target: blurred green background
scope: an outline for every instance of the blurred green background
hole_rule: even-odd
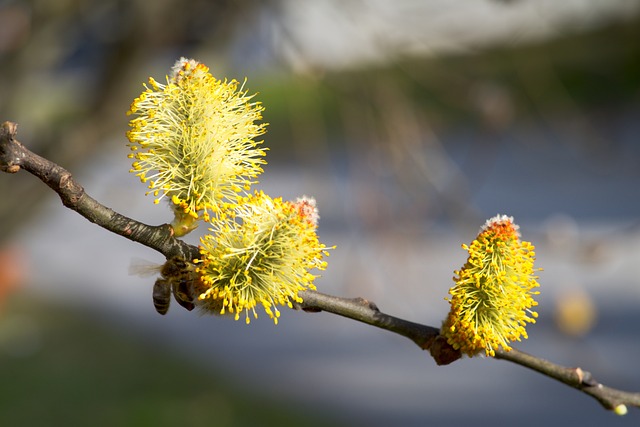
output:
[[[169,347],[121,330],[116,333],[93,319],[92,312],[42,302],[31,296],[9,298],[0,322],[0,426],[82,425],[103,426],[209,426],[303,425],[341,425],[316,409],[293,405],[273,397],[253,393],[248,385],[240,383],[220,369],[214,374],[195,367]]]

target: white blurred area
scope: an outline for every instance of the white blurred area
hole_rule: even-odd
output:
[[[529,122],[515,124],[506,135],[437,134],[416,115],[405,113],[400,102],[379,107],[402,118],[389,132],[399,138],[387,146],[358,140],[342,152],[334,153],[329,145],[311,144],[297,147],[300,164],[268,164],[257,188],[289,200],[304,194],[316,197],[321,217],[319,231],[323,244],[337,246],[328,259],[328,269],[317,282],[319,291],[346,297],[363,297],[374,301],[384,312],[416,322],[438,326],[449,310],[445,299],[454,273],[466,260],[460,245],[471,241],[484,220],[496,214],[514,215],[525,239],[535,243],[540,273],[540,321],[528,328],[530,338],[516,347],[567,366],[581,366],[608,386],[640,391],[640,375],[635,367],[640,347],[640,277],[636,272],[640,251],[638,109],[606,123],[597,151],[583,150],[581,135],[594,135],[591,121],[582,133],[568,134],[565,126],[583,125],[560,116],[541,131]],[[13,238],[11,244],[25,253],[29,267],[27,290],[52,301],[84,308],[107,323],[167,351],[175,351],[206,369],[222,369],[255,392],[265,392],[342,415],[354,425],[521,425],[637,426],[637,411],[632,408],[626,418],[615,418],[591,399],[566,386],[506,362],[482,359],[464,360],[447,367],[437,367],[428,355],[404,338],[326,313],[310,314],[285,310],[277,327],[263,314],[248,327],[244,322],[189,313],[174,303],[166,317],[156,314],[150,297],[154,278],[130,277],[128,267],[136,257],[162,263],[160,254],[101,229],[61,205],[57,196],[50,193],[38,212]],[[516,45],[595,27],[640,14],[640,1],[621,0],[401,1],[282,1],[276,3],[277,19],[266,14],[256,32],[292,70],[303,75],[376,66],[410,57],[468,55],[490,45]],[[120,213],[149,224],[170,222],[169,210],[144,196],[145,187],[130,173],[123,128],[88,160],[69,169],[90,195]],[[504,128],[512,124],[513,106],[503,87],[487,82],[469,96]],[[447,201],[435,196],[453,190],[470,212],[439,206]],[[197,245],[203,226],[186,239]],[[467,185],[452,185],[466,173]],[[0,180],[26,179],[22,176],[0,176]],[[174,52],[161,51],[162,60]],[[272,145],[267,131],[265,146]]]
[[[296,71],[351,69],[383,64],[412,57],[435,56],[445,54],[471,54],[488,46],[521,44],[575,32],[587,30],[636,15],[640,9],[640,2],[636,0],[570,0],[566,1],[544,0],[469,0],[464,2],[443,0],[323,0],[307,2],[292,0],[282,0],[281,5],[283,30],[274,29],[275,45],[279,47],[283,56]]]

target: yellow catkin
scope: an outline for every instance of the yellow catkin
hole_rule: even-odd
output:
[[[454,285],[450,290],[450,311],[441,328],[441,335],[445,337],[448,343],[465,354],[473,356],[483,351],[489,356],[495,356],[495,350],[501,347],[507,351],[511,349],[509,343],[527,337],[525,327],[527,323],[535,323],[538,314],[530,309],[538,304],[532,297],[540,293],[534,290],[539,286],[534,265],[535,256],[534,247],[531,243],[520,240],[519,227],[513,223],[513,218],[502,215],[498,215],[485,223],[476,239],[469,246],[462,245],[469,253],[467,261],[460,271],[455,271]]]
[[[280,313],[277,306],[293,307],[292,301],[302,302],[297,292],[315,288],[313,282],[316,277],[310,270],[324,270],[327,264],[323,259],[329,248],[319,242],[316,232],[318,218],[314,200],[307,198],[299,199],[295,202],[284,201],[280,198],[272,199],[261,191],[245,197],[241,197],[232,212],[225,212],[225,220],[212,222],[212,233],[201,238],[201,260],[197,270],[201,276],[203,285],[199,292],[198,305],[205,311],[224,314],[226,312],[233,313],[236,320],[243,317],[248,324],[252,317],[257,318],[256,306],[261,305],[265,313],[277,324]]]
[[[176,234],[181,235],[195,227],[189,217],[197,219],[202,215],[207,217],[218,212],[225,203],[233,203],[240,188],[249,188],[261,172],[265,150],[260,148],[262,142],[254,139],[264,133],[266,124],[255,123],[262,118],[263,107],[235,80],[221,81],[212,76],[206,66],[193,60],[181,58],[172,69],[172,74],[166,78],[166,85],[150,78],[145,91],[133,101],[128,114],[133,115],[127,135],[133,161],[131,172],[148,184],[148,194],[153,194],[157,201],[166,198],[171,201],[176,213]]]

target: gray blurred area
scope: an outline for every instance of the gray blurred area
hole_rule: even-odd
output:
[[[498,213],[513,215],[525,239],[535,243],[541,282],[540,318],[518,348],[567,366],[582,366],[607,386],[640,391],[640,375],[636,367],[640,346],[640,280],[636,271],[640,250],[640,1],[473,0],[462,4],[443,1],[191,1],[105,1],[4,1],[0,5],[0,119],[19,122],[19,139],[34,151],[68,168],[91,196],[119,212],[151,225],[170,221],[169,210],[144,196],[145,188],[131,173],[126,145],[127,109],[149,76],[161,80],[179,56],[193,57],[207,64],[217,78],[248,79],[245,87],[265,105],[267,161],[258,189],[287,199],[312,194],[319,201],[321,241],[336,246],[317,285],[322,292],[348,297],[361,296],[375,301],[384,312],[437,327],[448,312],[446,298],[453,274],[466,260],[461,244],[470,242],[486,219]],[[100,229],[61,205],[56,195],[27,173],[0,176],[0,303],[11,304],[11,295],[30,296],[86,317],[161,354],[172,354],[197,371],[224,375],[242,390],[275,399],[284,412],[290,406],[329,416],[324,424],[421,426],[426,425],[637,425],[640,412],[634,408],[622,419],[602,409],[596,401],[554,381],[505,362],[478,358],[440,367],[407,339],[332,315],[285,311],[277,327],[264,315],[250,324],[188,313],[175,304],[165,318],[155,314],[151,300],[152,280],[127,275],[132,258],[163,262],[155,252]],[[27,358],[47,352],[36,312],[24,330],[30,344],[12,358]],[[0,305],[0,349],[4,349],[2,328],[16,319]],[[196,244],[205,227],[187,238]],[[67,425],[63,415],[51,425]]]

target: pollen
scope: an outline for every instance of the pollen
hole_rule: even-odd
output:
[[[266,123],[258,123],[262,118],[263,106],[251,96],[237,80],[219,80],[212,76],[206,66],[194,60],[181,58],[174,66],[164,85],[150,77],[144,92],[134,100],[128,114],[134,117],[129,121],[130,129],[127,133],[133,166],[132,171],[144,182],[150,183],[148,194],[153,194],[157,202],[165,198],[170,201],[175,211],[197,218],[215,215],[225,202],[234,202],[241,188],[250,188],[263,168],[265,152],[257,138],[265,132]],[[176,217],[175,229],[185,230],[194,228],[190,224],[182,225]]]
[[[534,246],[529,242],[520,240],[519,227],[513,223],[513,218],[499,215],[488,220],[481,229],[476,239],[469,245],[462,246],[470,255],[461,270],[455,271],[454,285],[450,290],[450,311],[441,328],[441,333],[454,348],[469,356],[473,356],[483,351],[489,356],[495,356],[495,350],[501,347],[507,351],[511,350],[509,343],[528,338],[525,328],[528,323],[534,323],[538,315],[533,309],[538,303],[532,298],[540,293],[534,289],[539,287],[536,274],[539,269],[534,268],[535,255]]]
[[[203,285],[197,303],[203,311],[224,314],[228,312],[237,320],[243,317],[247,324],[258,315],[255,307],[261,306],[266,314],[277,324],[280,316],[279,306],[293,307],[293,302],[303,302],[298,293],[303,290],[315,290],[314,280],[318,277],[311,270],[324,270],[328,264],[322,259],[328,255],[328,247],[319,242],[315,225],[302,212],[296,202],[283,201],[280,197],[273,199],[260,191],[240,199],[239,204],[223,216],[226,220],[219,220],[212,223],[211,233],[201,238],[201,260],[197,269],[201,276]]]

